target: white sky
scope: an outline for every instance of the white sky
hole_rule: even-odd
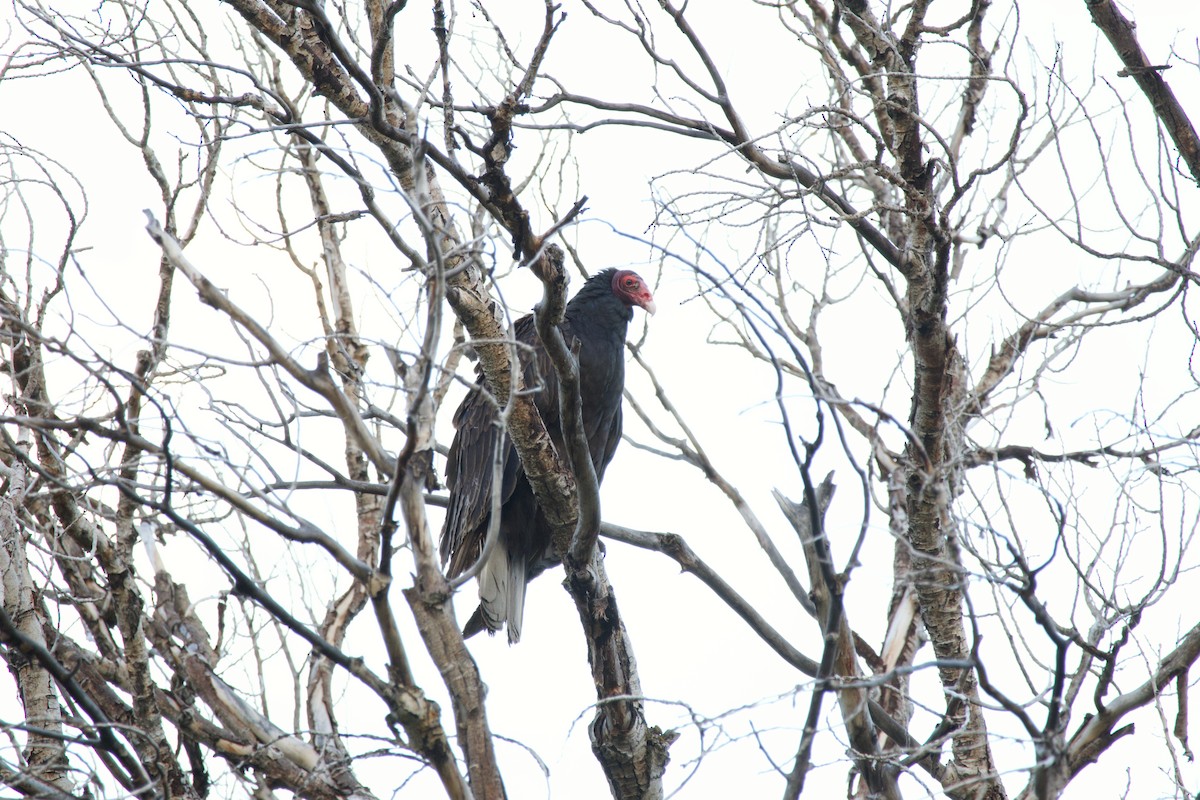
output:
[[[790,766],[808,700],[803,678],[785,665],[697,581],[661,558],[610,543],[606,562],[637,652],[650,723],[681,730],[666,784],[673,789],[689,776],[698,748],[710,749],[679,797],[776,797],[783,783],[762,754]],[[134,334],[148,330],[159,254],[143,229],[142,209],[162,206],[131,148],[117,138],[85,81],[77,74],[0,84],[0,131],[59,160],[86,185],[90,210],[79,244],[92,249],[79,255],[97,292]],[[499,744],[510,797],[609,797],[586,738],[594,696],[574,609],[554,572],[531,584],[522,643],[510,649],[502,638],[478,637],[470,644],[488,683],[492,730],[532,749],[549,768],[549,779],[522,746]],[[667,271],[657,292],[659,314],[649,322],[646,353],[718,465],[768,523],[801,574],[802,560],[768,494],[775,487],[796,498],[801,491],[778,430],[769,374],[742,369],[720,348],[702,348],[704,324],[683,273]],[[631,527],[683,533],[696,551],[812,655],[818,654],[815,626],[790,602],[735,511],[688,469],[648,457],[627,445],[620,450],[604,485],[605,519]],[[581,189],[591,200],[578,234],[590,269],[631,264],[647,273],[654,270],[649,250],[609,230],[644,236],[653,215],[646,180],[669,169],[694,167],[700,147],[596,135],[575,141]],[[1154,375],[1143,400],[1158,409],[1188,384],[1186,346],[1162,332],[1149,355],[1145,328],[1131,340],[1119,328],[1065,376],[1047,375],[1046,394],[1087,410],[1097,391],[1115,391],[1109,408],[1128,413],[1138,368],[1148,361]],[[768,46],[724,5],[694,3],[696,14],[721,10],[697,23],[703,34],[729,33],[718,48],[734,97],[756,112],[750,119],[770,126],[782,83],[796,109],[825,98],[820,74],[799,75],[782,48]],[[189,255],[218,285],[236,287],[237,299],[270,315],[273,329],[301,340],[312,335],[309,295],[293,269],[268,250],[231,247],[209,225]],[[830,373],[845,394],[874,401],[889,375],[894,399],[905,397],[908,377],[892,374],[904,340],[874,286],[828,319]],[[1159,775],[1162,734],[1152,710],[1137,716],[1138,735],[1119,743],[1070,790],[1070,798],[1151,797],[1170,792],[1169,776]],[[1090,53],[1096,37],[1083,3],[1032,3],[1022,8],[1024,37],[1062,43],[1062,68],[1069,82],[1097,75],[1115,83],[1116,62],[1103,41],[1094,62]],[[1166,75],[1187,107],[1196,109],[1196,24],[1175,2],[1137,2],[1138,34],[1146,50],[1165,61],[1172,43],[1181,52]],[[1008,297],[1031,312],[1096,264],[1041,237],[1036,254],[1015,247],[1006,265]],[[873,645],[881,641],[882,610],[890,590],[890,548],[877,511],[872,549],[888,548],[856,572],[848,600],[852,623]],[[588,13],[573,4],[549,69],[602,88],[615,64],[603,38],[582,39],[572,26]],[[294,603],[322,612],[327,566],[293,546],[287,559],[273,566],[276,593],[291,585],[309,589]],[[176,335],[198,345],[232,347],[228,329],[181,284],[176,289]],[[808,796],[843,796],[846,769],[835,705],[827,699],[824,718],[835,734],[822,738]],[[968,309],[962,344],[978,357],[1012,318],[995,295]],[[91,345],[128,365],[142,342],[117,328],[85,291],[74,291],[90,329],[109,331]],[[862,503],[852,475],[830,449],[815,473],[838,467],[839,503],[832,518],[852,537]],[[375,704],[348,683],[341,722],[343,732],[387,733]],[[1167,604],[1139,629],[1152,648],[1170,649],[1173,630],[1194,624],[1194,610]],[[396,259],[373,236],[347,243],[347,258],[382,281]],[[226,175],[242,204],[269,203],[270,178],[244,162]],[[189,546],[169,547],[166,557],[198,587],[225,588]],[[382,339],[392,312],[389,300],[364,289],[358,301],[365,332]],[[354,526],[344,501],[312,509],[313,519],[349,542]],[[360,762],[360,776],[384,798],[399,768],[392,759]],[[445,725],[453,727],[440,679],[427,659],[415,659],[419,684],[443,704]],[[526,310],[538,290],[532,277],[517,276],[503,284],[510,304]],[[352,631],[347,651],[374,648],[373,625],[364,617]],[[719,256],[736,262],[748,245],[732,238],[707,242]],[[1008,759],[1001,740],[998,760],[1014,772],[1009,790],[1024,786],[1026,761]],[[170,103],[161,103],[157,126],[165,153],[171,149]],[[419,643],[399,593],[392,594],[412,648]],[[863,340],[858,325],[877,314],[877,342]],[[215,615],[214,596],[195,588],[192,595],[204,612]],[[1013,420],[1014,430],[1039,430],[1037,414]],[[216,214],[228,226],[236,217],[218,194]],[[1035,524],[1048,525],[1040,506],[1018,512]],[[470,588],[460,598],[459,617],[464,620],[474,602]],[[631,386],[648,400],[644,380],[631,371]],[[1185,781],[1195,790],[1200,772],[1186,764]],[[1129,690],[1145,671],[1132,670],[1120,689]],[[918,738],[933,725],[928,714],[913,729]],[[825,265],[812,253],[813,265],[796,265],[819,275]],[[844,560],[848,543],[834,538],[835,556]],[[933,697],[928,671],[914,681]],[[1140,763],[1142,746],[1155,753],[1153,765]],[[118,104],[126,87],[109,77]],[[961,3],[946,3],[947,18],[960,14]],[[39,219],[39,243],[54,243]],[[408,791],[423,797],[425,774]],[[989,18],[997,22],[1006,3],[996,2]],[[1074,434],[1069,426],[1055,431],[1066,443]],[[253,233],[232,228],[229,232],[243,242]],[[568,192],[557,205],[561,211],[576,198]],[[644,322],[640,314],[630,332],[636,338]],[[1195,403],[1176,414],[1195,417]],[[792,412],[803,417],[801,397]]]

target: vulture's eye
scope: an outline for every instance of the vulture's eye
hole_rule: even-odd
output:
[[[637,279],[631,277],[627,277],[624,281],[625,286],[629,288],[634,288],[637,284]]]

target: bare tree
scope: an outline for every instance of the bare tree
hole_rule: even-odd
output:
[[[1088,1],[1054,12],[1095,27],[1099,46],[1040,41],[1033,5],[835,2],[498,4],[266,0],[109,2],[79,14],[20,0],[0,73],[0,93],[70,93],[93,108],[86,125],[118,140],[148,217],[115,233],[92,222],[124,187],[89,182],[99,156],[74,142],[31,141],[20,124],[5,134],[0,278],[5,376],[0,641],[16,690],[0,777],[24,797],[141,796],[521,796],[487,687],[519,685],[525,715],[558,705],[548,675],[506,671],[463,642],[453,600],[473,590],[445,577],[435,543],[451,411],[475,359],[555,536],[579,624],[545,642],[559,651],[586,644],[592,694],[587,737],[603,776],[575,778],[572,796],[705,796],[700,769],[739,743],[721,769],[792,798],[845,786],[852,797],[1050,798],[1084,794],[1130,738],[1157,795],[1194,795],[1186,702],[1200,631],[1186,582],[1197,563],[1197,453],[1194,286],[1200,146],[1170,66],[1194,83],[1198,63],[1148,43],[1113,3]],[[558,332],[570,272],[583,273],[630,260],[679,304],[651,335],[632,334],[625,448],[610,471],[626,487],[669,475],[654,495],[609,488],[604,506],[585,451],[556,453],[520,374],[510,314],[534,303],[563,397],[578,401],[570,347]],[[703,666],[750,699],[713,716],[707,696],[642,680],[634,645],[651,675],[695,673],[703,640],[756,641]],[[647,574],[668,559],[700,580],[703,607],[681,600],[691,584],[609,579],[615,554]],[[587,206],[597,192],[622,209],[602,225]],[[730,444],[728,409],[753,409]],[[689,644],[657,647],[670,630]]]

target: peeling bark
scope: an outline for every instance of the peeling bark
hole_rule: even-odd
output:
[[[35,782],[49,791],[71,795],[76,790],[68,770],[60,699],[51,674],[33,657],[16,658],[18,650],[6,647],[3,651],[16,678],[24,719],[32,728],[22,755],[22,780]],[[43,631],[44,621],[26,555],[28,534],[20,523],[18,509],[22,508],[28,488],[28,474],[24,465],[17,460],[10,466],[0,465],[0,472],[6,481],[6,489],[0,499],[0,578],[3,608],[23,636],[28,637],[35,645],[45,648],[47,644]],[[32,445],[25,430],[18,444],[27,451]]]

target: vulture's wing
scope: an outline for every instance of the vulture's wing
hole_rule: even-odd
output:
[[[511,495],[516,482],[519,459],[507,436],[497,425],[497,415],[491,399],[475,386],[463,400],[453,418],[457,432],[449,451],[446,473],[450,499],[440,544],[441,554],[451,577],[461,574],[477,560],[483,546],[491,504],[493,465],[497,447],[502,448],[501,456],[504,460],[501,504]]]
[[[602,481],[607,465],[611,462],[621,438],[622,432],[623,416],[621,406],[617,405],[607,420],[607,425],[597,430],[594,435],[594,439],[589,437],[589,449],[592,454],[598,480]]]
[[[440,551],[449,576],[456,576],[470,568],[478,558],[483,547],[492,503],[493,464],[499,446],[503,465],[500,501],[502,505],[510,499],[522,471],[518,455],[509,438],[497,424],[498,415],[493,399],[484,392],[482,375],[463,400],[454,415],[453,422],[457,432],[448,453],[446,475],[450,498],[440,544]],[[527,344],[537,340],[532,317],[523,317],[515,323],[514,332],[518,341]],[[530,373],[527,363],[525,373],[528,384]],[[528,363],[528,358],[523,350],[522,361]]]

